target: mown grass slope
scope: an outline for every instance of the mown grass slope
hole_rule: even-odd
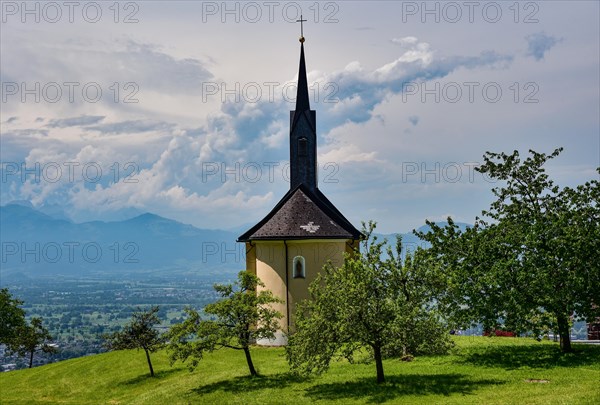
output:
[[[207,355],[195,371],[189,372],[185,365],[170,366],[165,351],[154,353],[153,358],[157,377],[149,377],[144,354],[135,350],[114,352],[65,361],[31,369],[0,374],[0,397],[3,404],[43,404],[51,403],[74,404],[289,404],[333,403],[454,404],[600,404],[600,346],[576,345],[577,354],[560,355],[556,344],[514,338],[456,337],[457,346],[449,356],[418,357],[410,363],[392,359],[384,362],[387,382],[382,385],[376,385],[374,364],[350,364],[345,361],[335,362],[328,373],[308,379],[289,374],[282,348],[253,348],[252,355],[261,377],[249,378],[243,353],[232,350],[223,350]]]

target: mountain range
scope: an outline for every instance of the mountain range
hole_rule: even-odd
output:
[[[51,216],[24,204],[11,203],[0,207],[1,275],[3,279],[20,275],[92,275],[96,274],[149,271],[239,271],[245,267],[244,246],[235,242],[238,234],[234,231],[201,229],[149,213],[143,214],[127,220],[110,222],[96,221],[80,223],[74,223],[64,218]]]
[[[4,281],[15,277],[54,276],[60,275],[71,276],[109,275],[116,276],[123,273],[155,272],[237,272],[245,267],[245,253],[243,244],[237,243],[236,239],[246,226],[228,230],[202,229],[149,213],[142,214],[126,220],[109,222],[99,221],[76,223],[69,220],[58,210],[56,215],[36,209],[27,202],[14,202],[0,207],[0,232],[1,252],[0,275]],[[405,249],[409,251],[425,244],[411,233],[402,234]],[[395,240],[395,234],[379,235],[391,241]]]

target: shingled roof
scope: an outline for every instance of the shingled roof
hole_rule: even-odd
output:
[[[335,207],[318,189],[314,193],[302,184],[294,189],[290,190],[264,219],[238,238],[239,243],[254,240],[280,240],[303,239],[360,239],[362,235]]]

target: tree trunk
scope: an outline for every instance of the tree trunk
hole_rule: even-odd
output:
[[[249,347],[245,347],[243,348],[246,358],[250,373],[253,376],[257,376],[257,373],[253,365],[253,364],[250,353]]]
[[[560,338],[560,348],[563,353],[567,353],[572,351],[570,335],[569,324],[568,317],[563,315],[558,315],[557,318],[558,330]]]
[[[151,377],[154,377],[154,372],[150,357],[149,351],[146,349],[144,349],[145,351],[146,356],[150,372]]]
[[[384,370],[383,369],[382,358],[381,349],[380,345],[374,345],[373,347],[377,373],[377,384],[385,382]]]
[[[34,352],[36,350],[31,350],[30,355],[29,364],[29,368],[33,368],[32,367]]]

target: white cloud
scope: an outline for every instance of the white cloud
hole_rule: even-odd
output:
[[[200,5],[190,2],[167,8],[160,2],[145,5],[139,24],[8,24],[2,27],[1,81],[58,81],[99,82],[107,96],[100,102],[21,103],[18,96],[3,104],[1,162],[98,162],[106,176],[97,183],[82,181],[37,182],[15,176],[1,186],[0,200],[30,199],[38,205],[60,203],[78,219],[112,218],[120,212],[149,211],[204,226],[225,228],[254,220],[268,211],[288,186],[278,171],[275,180],[252,183],[220,172],[206,179],[206,164],[216,164],[220,171],[253,162],[265,169],[264,163],[277,162],[279,171],[288,157],[289,102],[283,99],[280,86],[275,89],[274,100],[266,100],[266,87],[259,102],[221,103],[221,93],[204,101],[201,87],[208,81],[225,84],[230,90],[237,83],[276,81],[288,84],[297,70],[296,26],[285,22],[248,24],[223,23],[216,17],[211,24],[198,24]],[[564,169],[558,171],[561,181],[571,184],[590,174],[598,163],[598,44],[598,3],[545,3],[538,25],[514,23],[510,10],[502,4],[505,19],[493,25],[476,16],[475,23],[423,23],[419,16],[399,25],[401,2],[385,2],[376,9],[368,3],[341,2],[340,24],[308,24],[306,49],[310,83],[334,83],[337,103],[323,102],[328,92],[321,86],[318,100],[310,103],[317,112],[320,162],[338,162],[337,183],[319,183],[354,223],[368,215],[380,221],[382,231],[404,230],[421,225],[424,218],[451,212],[466,220],[486,206],[489,184],[451,183],[435,184],[402,182],[402,163],[461,163],[479,160],[484,150],[538,149],[566,145]],[[422,101],[421,95],[402,97],[405,83],[444,84],[470,82],[499,83],[505,97],[496,105],[477,99],[473,102]],[[137,103],[113,102],[110,84],[120,82],[120,98],[127,94],[122,85],[130,81],[138,83]],[[526,83],[538,84],[538,104],[522,104]],[[123,181],[126,162],[134,162],[136,184]],[[111,166],[119,163],[119,182],[111,178]],[[513,102],[515,82],[520,90],[518,102]],[[570,46],[555,46],[564,38]],[[367,25],[373,29],[355,31]]]

